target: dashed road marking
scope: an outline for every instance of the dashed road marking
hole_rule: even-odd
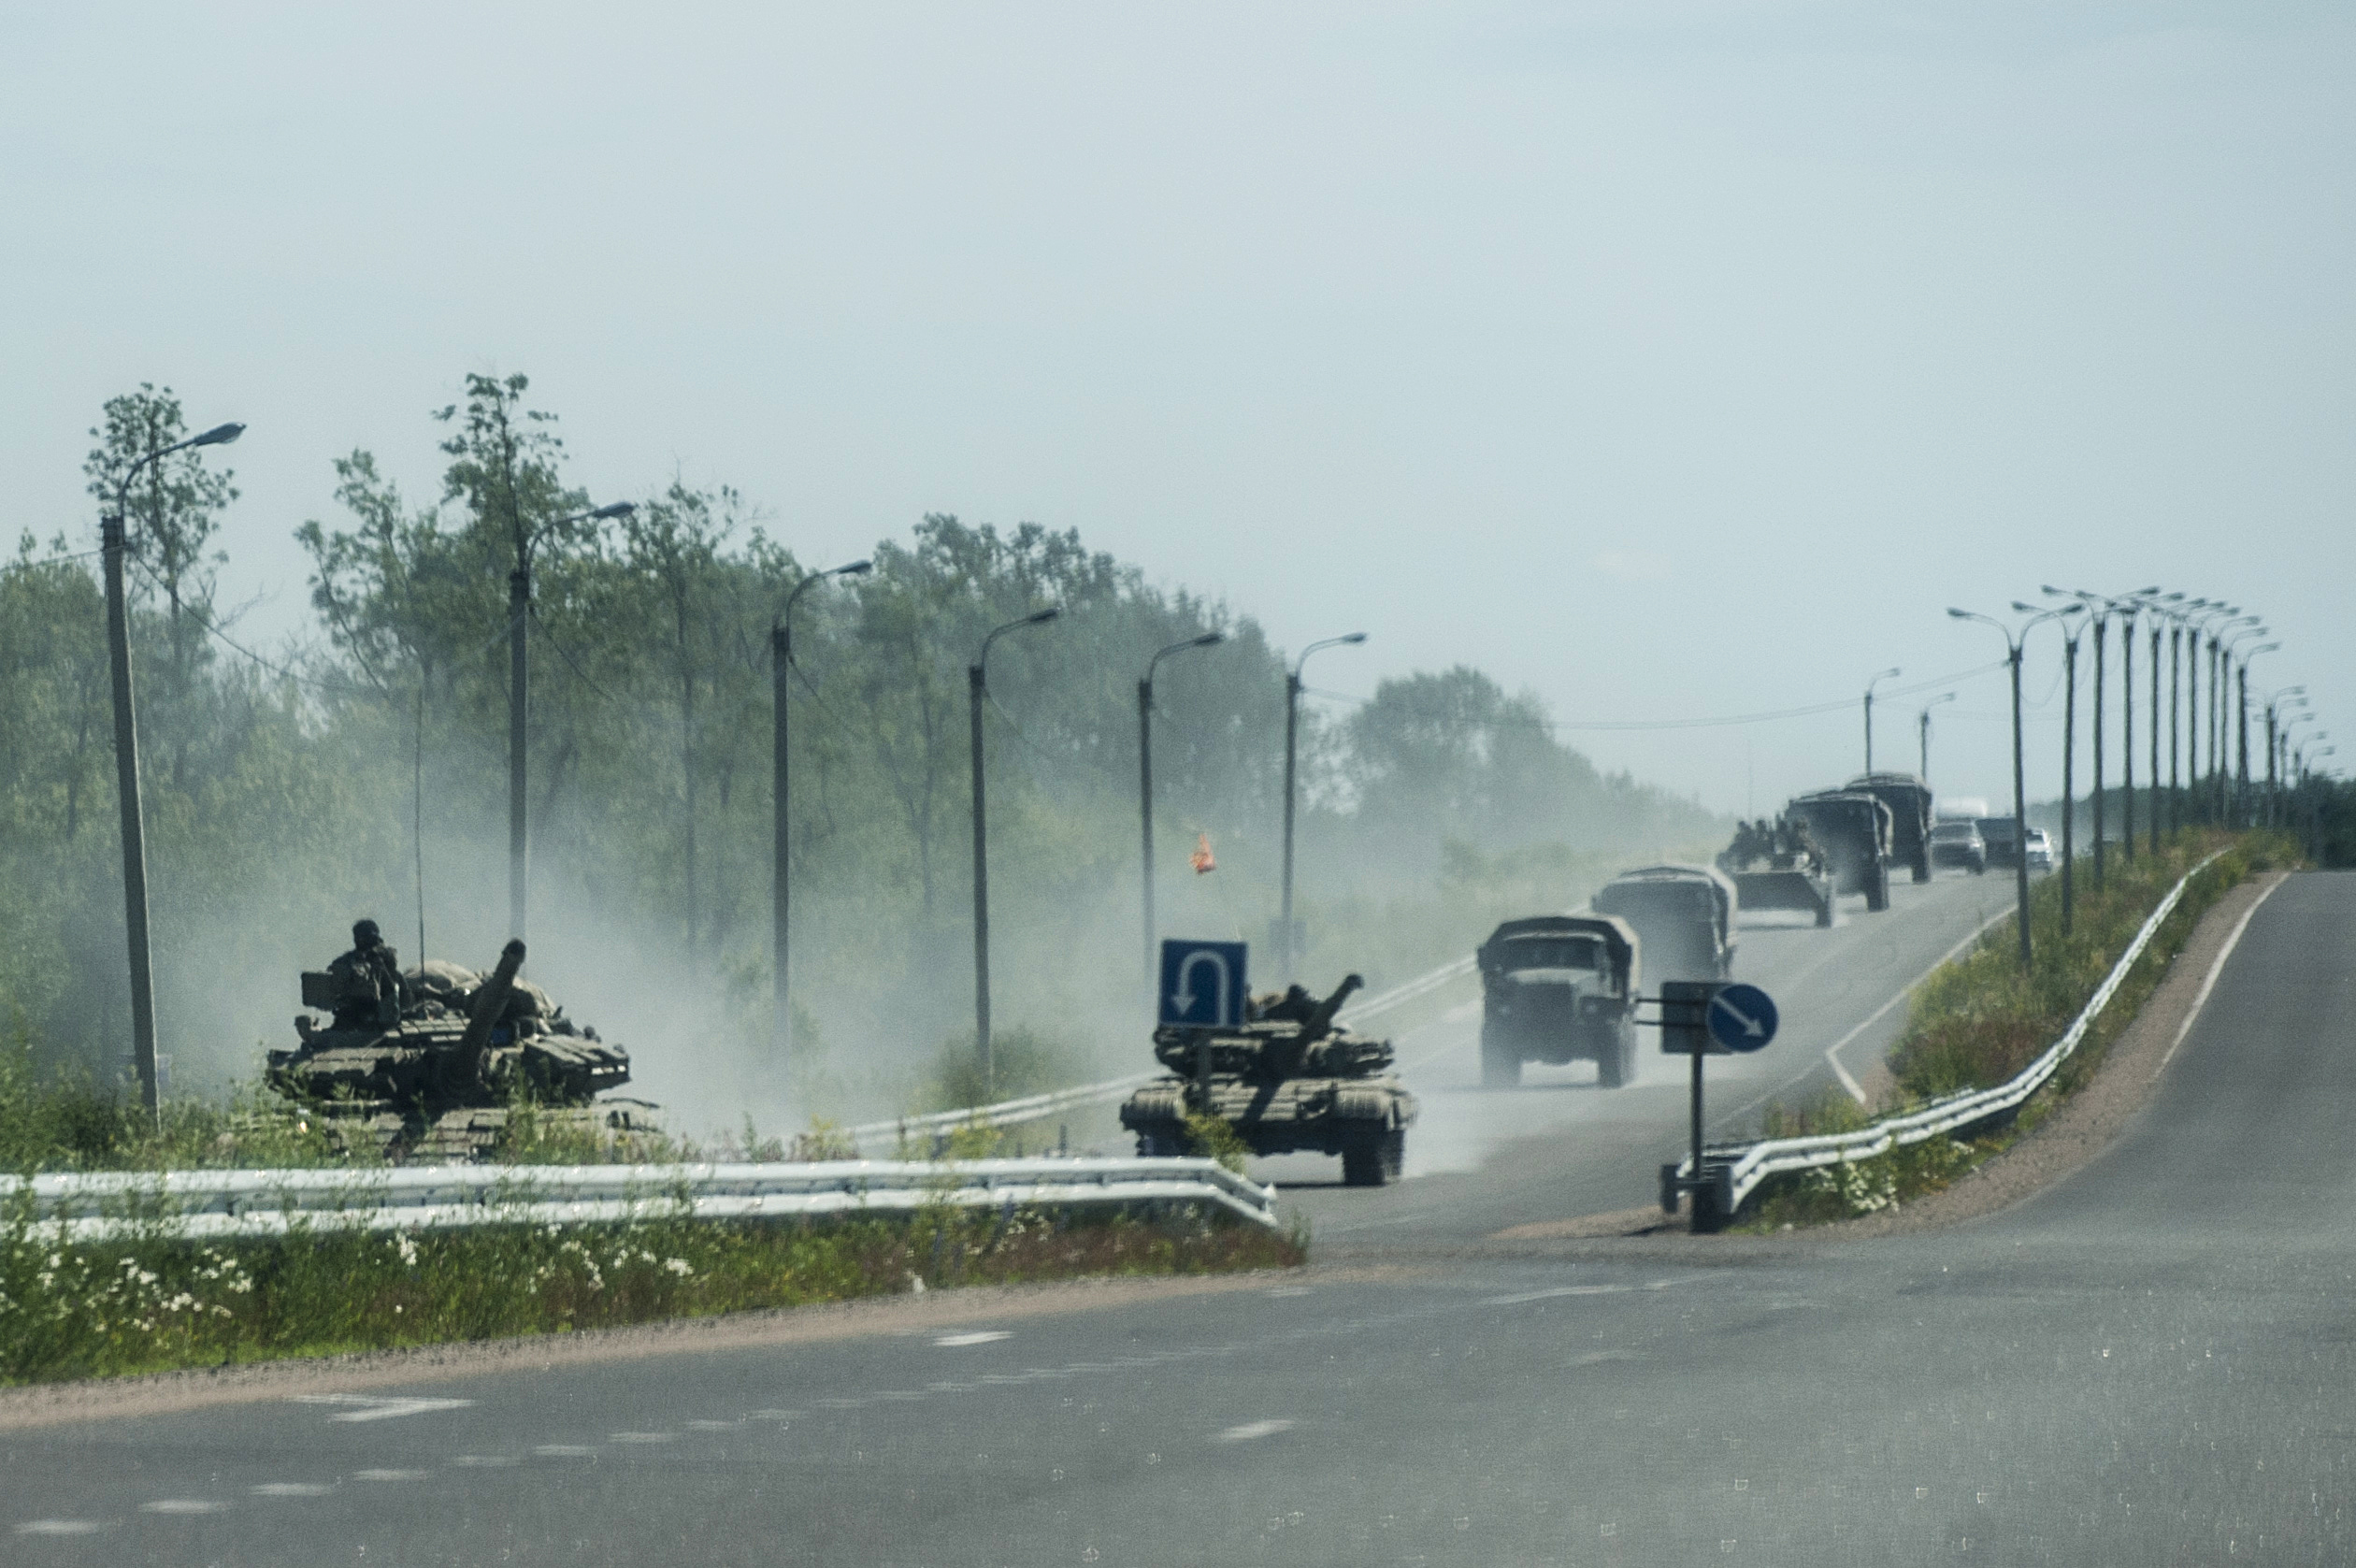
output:
[[[504,1467],[512,1466],[520,1462],[515,1457],[509,1456],[464,1455],[455,1458],[451,1461],[453,1465],[464,1467]]]
[[[1559,1287],[1483,1299],[1481,1304],[1490,1306],[1504,1306],[1559,1298],[1592,1296],[1626,1293],[1637,1287],[1625,1285],[1584,1285]]]
[[[156,1500],[140,1505],[140,1512],[171,1516],[186,1516],[206,1515],[226,1511],[227,1503],[215,1500],[176,1498]]]
[[[938,1336],[933,1342],[937,1347],[962,1347],[1002,1341],[1013,1337],[1010,1331],[974,1331]]]
[[[703,1431],[736,1431],[741,1429],[745,1424],[743,1420],[730,1421],[725,1420],[695,1419],[684,1423],[688,1430]]]
[[[1270,1298],[1282,1299],[1302,1297],[1311,1294],[1311,1287],[1293,1286],[1274,1287],[1265,1292]]]
[[[573,1445],[538,1445],[532,1451],[536,1456],[551,1458],[585,1458],[596,1457],[598,1451],[595,1446]]]
[[[621,1431],[610,1433],[608,1441],[615,1444],[645,1446],[666,1444],[675,1441],[676,1433],[665,1431]]]
[[[352,1479],[373,1482],[400,1483],[425,1479],[429,1473],[424,1470],[378,1468],[361,1470],[352,1473]]]
[[[1276,1434],[1291,1429],[1296,1423],[1291,1419],[1280,1418],[1263,1420],[1239,1425],[1223,1431],[1214,1437],[1214,1441],[1225,1444],[1241,1443]]]
[[[348,1394],[294,1396],[291,1403],[352,1407],[330,1418],[338,1421],[357,1422],[394,1418],[436,1411],[471,1407],[475,1401],[463,1399],[399,1397],[387,1398]]]
[[[30,1536],[70,1536],[96,1533],[104,1527],[97,1521],[85,1519],[45,1518],[22,1522],[13,1527],[12,1534]]]
[[[309,1498],[327,1495],[334,1489],[332,1486],[320,1483],[290,1482],[275,1482],[255,1485],[250,1489],[252,1495],[266,1497]]]

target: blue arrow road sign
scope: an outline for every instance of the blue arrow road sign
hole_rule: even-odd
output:
[[[1158,1022],[1163,1025],[1234,1029],[1243,1024],[1246,996],[1246,943],[1167,940],[1161,945]]]
[[[1758,986],[1738,983],[1720,986],[1707,1009],[1707,1026],[1712,1038],[1731,1052],[1745,1053],[1761,1049],[1774,1037],[1778,1023],[1777,1009],[1770,997]]]

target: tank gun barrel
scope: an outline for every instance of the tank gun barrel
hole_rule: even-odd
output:
[[[1301,1039],[1308,1041],[1320,1039],[1330,1031],[1334,1019],[1349,998],[1365,985],[1361,975],[1350,972],[1332,994],[1318,1004],[1306,1021]]]
[[[512,985],[526,954],[522,940],[511,940],[505,945],[497,965],[479,988],[470,1005],[467,1028],[458,1046],[454,1067],[463,1080],[479,1079],[493,1029],[512,990]]]

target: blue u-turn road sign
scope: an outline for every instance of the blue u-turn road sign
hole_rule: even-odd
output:
[[[1735,982],[1718,988],[1707,1010],[1707,1026],[1713,1040],[1731,1052],[1745,1053],[1761,1049],[1774,1037],[1779,1020],[1776,1007],[1767,993],[1754,985]]]
[[[1158,1022],[1163,1025],[1212,1028],[1237,1028],[1243,1020],[1246,994],[1246,943],[1167,939],[1161,945]]]

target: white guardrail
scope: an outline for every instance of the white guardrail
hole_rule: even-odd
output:
[[[77,1173],[0,1178],[0,1215],[20,1202],[28,1185],[42,1231],[83,1242],[150,1236],[186,1239],[274,1236],[310,1230],[433,1230],[488,1225],[568,1225],[691,1218],[711,1220],[905,1213],[931,1206],[986,1208],[1184,1202],[1213,1204],[1246,1220],[1275,1227],[1275,1192],[1203,1158],[1035,1158],[944,1163],[869,1160],[644,1166],[438,1166],[356,1172],[319,1169]]]
[[[970,1127],[1005,1128],[1042,1120],[1062,1113],[1123,1098],[1164,1074],[1156,1071],[1001,1102],[873,1122],[842,1129],[840,1135],[860,1149],[890,1144],[897,1150],[912,1142],[939,1140],[958,1129]],[[1474,971],[1475,958],[1467,956],[1343,1010],[1341,1021],[1354,1028]]]
[[[2017,1109],[2047,1082],[2076,1050],[2166,918],[2173,913],[2191,881],[2220,856],[2212,855],[2191,869],[2162,900],[2062,1038],[2010,1080],[1995,1087],[1960,1092],[1855,1131],[1704,1146],[1704,1163],[1717,1180],[1720,1214],[1731,1216],[1768,1177],[1870,1158],[1890,1149],[1948,1134]],[[1674,1168],[1678,1178],[1690,1178],[1693,1162],[1690,1154]]]

